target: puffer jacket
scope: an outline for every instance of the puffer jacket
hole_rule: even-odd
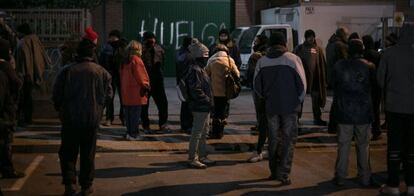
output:
[[[205,70],[198,65],[196,61],[195,64],[194,62],[190,67],[190,72],[186,81],[188,85],[189,95],[189,103],[190,109],[194,112],[209,112],[211,108],[212,104],[212,95],[210,83],[210,79],[207,74]]]
[[[226,89],[225,76],[227,71],[229,71],[233,72],[239,77],[240,77],[240,73],[234,61],[226,52],[220,51],[219,51],[211,57],[210,58],[207,63],[206,70],[211,80],[212,91],[214,97],[225,97],[226,95]]]
[[[141,58],[135,55],[131,55],[131,61],[122,65],[120,69],[121,89],[121,93],[122,105],[127,106],[146,105],[148,100],[147,92],[148,92],[150,86],[149,81],[149,77],[146,71],[144,64],[141,59]]]

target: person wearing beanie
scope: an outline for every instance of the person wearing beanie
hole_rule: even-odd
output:
[[[321,115],[322,115],[321,108],[324,108],[326,103],[326,69],[326,62],[324,53],[321,47],[318,46],[316,40],[316,33],[310,29],[305,32],[305,42],[295,48],[294,53],[300,57],[302,61],[305,70],[308,87],[306,92],[311,94],[312,101],[313,121],[315,125],[326,126],[327,122],[322,120]],[[301,110],[299,117],[301,117],[302,112]]]
[[[414,195],[414,103],[414,83],[413,78],[414,68],[413,64],[414,60],[414,21],[410,18],[402,27],[400,33],[400,37],[397,44],[385,50],[381,59],[377,75],[377,80],[385,96],[385,107],[386,121],[388,129],[387,134],[387,181],[382,190],[383,194],[394,195],[400,195],[400,176],[403,175],[407,190],[406,195]]]
[[[150,82],[151,90],[149,96],[153,98],[158,110],[158,124],[160,132],[171,132],[168,123],[168,102],[167,97],[165,91],[163,70],[164,58],[164,51],[161,46],[157,44],[156,37],[153,32],[145,32],[143,35],[143,50],[142,59],[145,65],[148,74],[150,78]],[[142,121],[142,126],[145,133],[151,133],[149,115],[148,111],[149,107],[149,100],[148,104],[144,105],[142,111],[141,117]]]
[[[59,153],[59,157],[62,174],[62,182],[65,187],[65,191],[64,195],[75,195],[76,186],[76,164],[78,155],[80,151],[80,168],[79,183],[81,187],[81,195],[90,195],[93,191],[92,185],[94,177],[96,141],[100,123],[106,100],[112,97],[111,76],[103,67],[95,63],[93,58],[96,46],[90,39],[83,39],[78,45],[77,49],[78,57],[75,63],[64,67],[58,74],[53,87],[52,98],[55,109],[59,114],[62,125],[61,132],[61,143]]]
[[[176,54],[176,75],[177,85],[183,77],[185,77],[189,70],[192,59],[188,48],[192,42],[192,38],[187,36],[183,38],[182,45]],[[182,101],[181,104],[180,116],[180,120],[181,130],[182,130],[189,134],[191,131],[193,121],[193,117],[187,101]]]
[[[218,36],[219,36],[215,44],[214,44],[209,47],[210,49],[210,54],[209,52],[210,57],[216,53],[215,48],[216,50],[216,45],[221,44],[225,45],[228,48],[229,52],[231,58],[233,58],[238,68],[240,67],[242,62],[241,63],[240,51],[236,43],[230,35],[230,33],[228,29],[221,29],[219,32]]]
[[[209,129],[210,115],[210,110],[212,106],[213,100],[210,83],[210,79],[205,69],[209,53],[208,48],[196,39],[193,39],[192,43],[189,45],[188,50],[193,60],[190,64],[189,73],[188,77],[184,79],[188,85],[189,97],[189,106],[193,116],[193,122],[191,136],[189,144],[189,166],[200,169],[206,168],[208,166],[215,164],[215,162],[207,158],[206,147],[206,140]]]
[[[17,171],[14,168],[12,160],[12,146],[13,134],[15,129],[16,121],[16,108],[18,101],[18,97],[19,91],[22,85],[22,81],[18,77],[15,71],[12,67],[9,62],[10,58],[10,45],[8,41],[0,38],[0,164],[0,172],[3,178],[20,178],[25,176],[25,174]]]
[[[127,45],[127,41],[121,37],[121,31],[114,29],[109,34],[108,41],[103,47],[101,53],[100,51],[99,64],[101,65],[111,74],[112,78],[112,88],[114,93],[112,98],[107,101],[106,108],[106,117],[105,121],[103,125],[106,126],[111,126],[115,118],[114,104],[115,96],[116,92],[118,92],[118,96],[120,101],[120,105],[122,105],[123,101],[121,97],[120,82],[121,80],[119,71],[121,66],[124,62],[124,59],[128,57]],[[123,107],[120,107],[119,114],[119,118],[122,125],[125,125]]]
[[[301,61],[299,57],[292,53],[287,51],[285,34],[278,32],[271,34],[268,42],[269,46],[268,53],[258,60],[254,77],[254,90],[258,97],[264,100],[265,104],[265,111],[268,123],[269,139],[269,167],[271,174],[268,180],[279,180],[283,185],[287,185],[291,184],[290,175],[293,158],[295,144],[298,133],[298,115],[306,93],[306,81],[305,72]]]
[[[87,27],[85,30],[85,34],[83,38],[90,39],[88,40],[92,41],[96,46],[98,42],[98,35],[93,29],[91,26]]]
[[[234,60],[229,54],[229,49],[225,45],[221,44],[217,44],[215,48],[216,53],[208,59],[206,70],[208,74],[211,79],[212,92],[214,97],[214,108],[212,126],[212,131],[210,134],[210,139],[222,139],[224,132],[224,126],[227,124],[225,120],[228,116],[229,100],[226,96],[226,73],[231,72],[240,77],[240,73]]]
[[[349,48],[349,59],[340,61],[335,64],[333,74],[334,74],[333,83],[335,100],[333,104],[336,120],[338,124],[337,138],[338,144],[334,183],[339,186],[344,185],[348,174],[348,163],[351,144],[354,137],[356,145],[358,170],[358,175],[359,181],[362,186],[369,186],[371,183],[371,169],[369,159],[370,124],[373,118],[372,112],[371,90],[373,75],[375,75],[375,65],[363,58],[364,46],[362,40],[358,39],[353,39],[348,42]]]
[[[373,113],[374,117],[371,126],[372,140],[375,141],[380,139],[381,137],[380,113],[381,95],[381,90],[375,78],[372,81],[371,91],[371,95],[373,106]],[[380,58],[380,53],[376,50],[375,49],[375,44],[373,39],[371,35],[366,35],[362,37],[363,43],[365,47],[364,54],[363,53],[364,58],[375,65],[375,74],[377,71],[379,66]]]
[[[15,52],[16,71],[23,79],[23,85],[21,94],[19,102],[19,126],[24,126],[32,123],[32,117],[33,105],[32,94],[35,87],[42,87],[43,83],[43,79],[45,68],[51,64],[51,62],[46,52],[42,43],[37,35],[33,33],[28,23],[20,25],[17,29],[20,39],[17,45]]]

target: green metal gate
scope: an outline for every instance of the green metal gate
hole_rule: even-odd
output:
[[[175,76],[175,55],[176,51],[180,46],[184,37],[189,36],[197,38],[203,42],[207,46],[212,45],[217,37],[219,29],[224,28],[232,29],[233,25],[232,0],[124,0],[123,9],[123,24],[124,34],[129,40],[141,36],[146,31],[151,31],[155,33],[157,37],[158,43],[164,47],[166,52],[166,59],[164,65],[164,71],[166,76]]]

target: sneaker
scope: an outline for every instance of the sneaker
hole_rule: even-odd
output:
[[[344,186],[345,184],[345,182],[343,178],[336,177],[333,179],[333,183],[337,186]]]
[[[190,167],[198,169],[206,169],[207,167],[206,165],[197,160],[192,160],[194,161],[190,161],[189,164]]]
[[[104,124],[103,122],[103,125],[108,127],[112,125],[112,122],[110,120],[106,120]]]
[[[248,162],[253,163],[258,162],[263,160],[263,153],[258,154],[257,152],[254,152],[252,156],[248,159]]]
[[[201,157],[200,162],[208,166],[215,165],[216,163],[216,161],[211,160],[206,157],[203,158],[202,159]]]
[[[136,137],[130,136],[132,135],[127,134],[125,138],[126,140],[131,141],[142,141],[144,138],[142,136],[138,135]]]
[[[380,190],[379,190],[381,194],[387,195],[394,196],[400,195],[400,192],[399,187],[392,187],[388,186],[385,184],[381,186]]]
[[[63,195],[66,196],[72,196],[76,195],[76,190],[74,185],[72,184],[68,185],[65,185],[65,191]]]
[[[89,188],[82,188],[80,195],[83,196],[87,196],[92,195],[94,191],[92,187],[87,187]]]
[[[290,178],[287,176],[283,177],[276,179],[281,182],[282,185],[290,185],[292,183]]]
[[[408,186],[407,189],[407,196],[414,196],[414,186]]]
[[[314,121],[314,125],[323,126],[327,126],[327,122],[322,120],[323,119],[315,119]]]

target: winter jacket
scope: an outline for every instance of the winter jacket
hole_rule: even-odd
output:
[[[15,71],[8,62],[4,61],[5,60],[0,59],[0,127],[9,127],[15,124],[17,108],[18,93],[22,85],[22,81],[18,77]]]
[[[375,66],[361,57],[355,57],[348,60],[342,60],[335,64],[334,71],[333,70],[334,78],[333,84],[334,90],[334,100],[333,105],[336,119],[339,124],[353,124],[355,125],[368,124],[372,121],[372,117],[371,84],[371,76],[375,71]]]
[[[46,53],[44,48],[37,35],[31,34],[32,35],[27,35],[22,38],[19,42],[17,46],[15,55],[16,65],[16,71],[23,76],[28,77],[33,84],[40,85],[43,81],[43,77],[44,71],[46,66],[51,65],[50,60]]]
[[[339,61],[343,59],[346,59],[348,55],[348,46],[346,42],[339,38],[334,35],[329,39],[328,44],[326,47],[326,62],[327,60],[326,68],[327,80],[329,87],[333,87],[333,80],[334,80],[332,75],[333,73],[334,65]]]
[[[127,44],[126,40],[122,39],[120,39],[120,40],[112,42],[107,42],[109,43],[105,44],[102,50],[99,60],[99,64],[103,66],[112,76],[113,77],[118,77],[121,64],[123,64],[124,59],[127,58]]]
[[[210,79],[206,71],[202,68],[196,62],[191,65],[189,74],[186,82],[188,86],[189,94],[189,103],[190,109],[194,112],[209,112],[211,108],[212,104],[212,95],[210,83]]]
[[[97,128],[99,125],[104,107],[107,100],[112,96],[111,79],[111,75],[101,66],[93,62],[94,58],[82,58],[84,59],[79,59],[77,63],[66,65],[58,74],[53,89],[53,100],[55,108],[59,113],[62,124],[82,128],[86,127],[93,128]]]
[[[315,44],[309,44],[305,43],[300,45],[295,49],[294,53],[300,57],[303,64],[306,75],[307,83],[307,93],[316,92],[319,94],[319,100],[317,101],[320,107],[324,107],[326,102],[326,86],[327,88],[326,79],[326,70],[325,72],[326,64],[325,57],[323,51],[320,47]]]
[[[123,64],[120,69],[121,89],[121,93],[122,105],[127,106],[146,105],[148,100],[147,93],[150,87],[149,81],[149,77],[146,71],[145,66],[142,61],[140,57],[133,55],[131,58],[131,62]]]
[[[389,112],[409,114],[414,114],[414,68],[413,64],[414,60],[414,25],[405,25],[401,32],[401,36],[398,44],[385,50],[385,51],[382,57],[378,71],[377,79],[380,86],[383,90],[385,95],[385,110]]]
[[[237,67],[239,68],[242,63],[240,53],[239,47],[238,49],[236,42],[233,40],[228,41],[227,43],[223,43],[218,40],[217,41],[217,42],[209,47],[209,55],[210,57],[214,55],[215,49],[215,48],[217,45],[218,44],[222,44],[226,46],[229,50],[230,57],[234,60]]]
[[[257,64],[254,79],[254,89],[257,95],[265,100],[266,112],[271,115],[284,115],[299,112],[300,106],[304,99],[306,90],[306,81],[305,72],[300,58],[294,54],[287,51],[286,47],[282,46],[277,46],[275,47],[269,48],[268,53],[257,62]]]
[[[260,58],[266,54],[266,45],[260,45],[262,46],[258,46],[254,53],[250,56],[248,61],[247,77],[247,82],[250,87],[253,88],[253,79],[256,66],[257,62]]]
[[[215,97],[225,97],[226,95],[226,91],[225,76],[226,72],[230,71],[235,73],[238,77],[240,77],[240,73],[234,61],[226,52],[220,51],[215,54],[208,60],[206,68],[207,73],[211,79],[211,83],[213,95]]]
[[[187,48],[181,48],[177,51],[176,56],[176,76],[177,84],[180,79],[185,76],[185,75],[188,71],[190,67],[192,60],[190,53]]]
[[[151,48],[144,46],[143,48],[142,59],[145,65],[148,74],[151,80],[158,79],[163,77],[162,67],[164,59],[164,53],[165,53],[161,46],[160,46],[156,44],[154,47],[149,47]]]

